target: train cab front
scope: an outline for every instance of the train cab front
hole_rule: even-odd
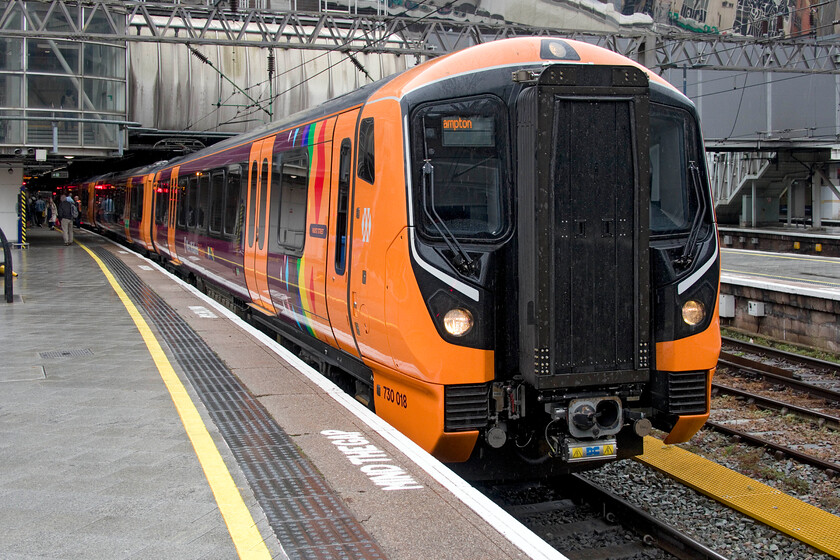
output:
[[[421,232],[414,246],[427,262],[438,261],[481,294],[479,306],[452,290],[424,291],[431,316],[439,318],[445,340],[494,350],[495,379],[488,383],[446,387],[445,414],[456,416],[462,411],[469,422],[446,424],[446,429],[479,431],[472,464],[456,468],[471,477],[509,475],[511,465],[530,464],[532,473],[559,473],[585,469],[643,453],[643,439],[654,427],[670,433],[666,442],[686,441],[708,418],[711,380],[720,347],[717,308],[720,257],[696,111],[686,99],[633,66],[554,64],[512,72],[516,91],[508,108],[494,96],[424,106],[413,112],[415,213]],[[464,309],[448,317],[453,328],[470,333],[463,341],[445,333],[448,309]],[[419,278],[430,275],[415,266]]]
[[[696,112],[687,100],[666,86],[651,82],[641,70],[628,66],[577,66],[555,65],[533,74],[519,73],[525,84],[516,102],[517,201],[516,269],[503,281],[517,290],[517,309],[502,322],[510,326],[506,353],[518,373],[508,382],[498,382],[495,391],[521,395],[516,424],[510,424],[510,402],[499,401],[491,410],[527,459],[559,459],[562,470],[573,470],[643,453],[643,439],[654,427],[669,433],[666,443],[686,441],[708,418],[711,378],[720,346],[716,307],[719,275],[717,239]]]
[[[651,84],[643,72],[631,67],[554,67],[529,77],[516,102],[517,209],[515,242],[510,252],[514,266],[498,282],[517,295],[515,311],[499,305],[499,362],[517,373],[506,380],[497,377],[491,396],[491,425],[485,436],[487,447],[502,449],[509,440],[516,454],[555,473],[578,470],[643,453],[643,438],[654,428],[667,432],[666,443],[686,442],[708,419],[711,381],[720,348],[718,316],[719,252],[700,132],[693,106],[676,92],[660,84]]]

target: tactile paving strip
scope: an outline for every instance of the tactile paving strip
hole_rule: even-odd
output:
[[[384,559],[385,555],[309,461],[299,453],[291,440],[218,357],[181,317],[115,255],[100,246],[93,251],[103,260],[138,307],[143,309],[169,346],[231,450],[247,479],[275,534],[291,559]]]
[[[667,445],[655,438],[646,435],[644,442],[644,454],[636,459],[659,470],[710,497],[833,556],[840,558],[840,518],[716,463],[672,445]]]

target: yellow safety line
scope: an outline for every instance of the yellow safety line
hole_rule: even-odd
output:
[[[85,245],[76,241],[82,248],[88,252],[101,269],[134,321],[150,352],[160,374],[169,392],[206,476],[240,558],[247,559],[271,559],[270,554],[243,499],[232,478],[198,411],[151,330],[131,300],[102,261]]]
[[[644,442],[644,453],[636,459],[665,473],[707,496],[835,557],[840,558],[840,518],[773,488],[704,458],[673,445],[666,445],[661,440],[648,436]]]

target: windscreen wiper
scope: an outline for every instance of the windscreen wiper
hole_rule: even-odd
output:
[[[452,264],[461,274],[470,275],[475,274],[475,261],[468,255],[437,212],[434,201],[434,167],[427,158],[422,169],[422,202],[425,215],[441,236],[453,255]]]
[[[674,260],[674,264],[679,267],[684,268],[690,267],[696,256],[697,247],[696,243],[702,220],[706,213],[708,207],[706,199],[703,193],[699,167],[694,161],[690,161],[688,166],[689,174],[694,191],[697,198],[699,207],[692,223],[690,234],[683,251],[682,255]]]

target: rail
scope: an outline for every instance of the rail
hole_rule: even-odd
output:
[[[0,229],[0,242],[2,242],[4,261],[4,291],[6,303],[13,303],[13,265],[10,245],[1,227]]]

